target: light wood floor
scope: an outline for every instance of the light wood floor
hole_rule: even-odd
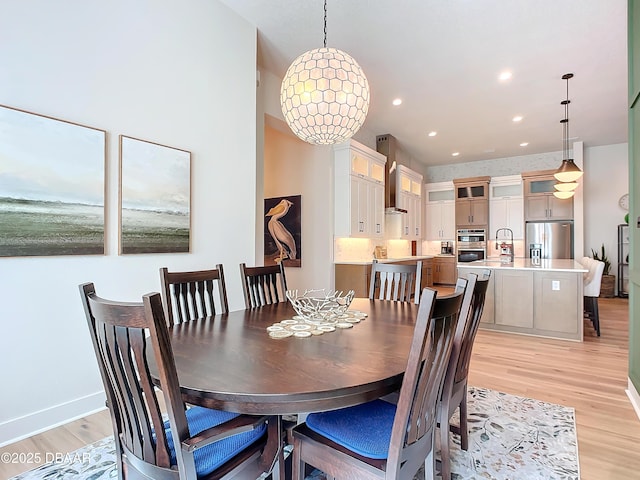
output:
[[[583,480],[611,480],[640,478],[640,423],[626,395],[628,362],[628,301],[624,299],[599,299],[602,330],[600,338],[596,337],[590,324],[585,322],[585,343],[551,340],[486,331],[479,332],[475,343],[471,365],[470,384],[568,406],[575,407],[581,474]],[[93,415],[0,449],[0,453],[22,453],[69,452],[111,434],[110,420],[107,411]],[[7,478],[32,468],[34,464],[15,464],[0,462],[0,478]]]

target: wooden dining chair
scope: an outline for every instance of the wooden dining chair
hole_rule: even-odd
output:
[[[270,304],[286,301],[286,294],[287,286],[284,266],[281,261],[278,265],[266,266],[247,267],[245,263],[240,263],[240,269],[244,295],[245,305],[247,309],[251,309]]]
[[[326,472],[329,477],[355,479],[411,479],[422,464],[425,463],[425,480],[433,479],[435,475],[435,455],[436,405],[442,385],[464,292],[458,292],[436,300],[436,290],[425,288],[422,293],[411,346],[397,405],[380,399],[363,404],[332,411],[310,414],[304,424],[299,425],[294,429],[293,468],[293,480],[303,480],[306,463]]]
[[[144,295],[142,303],[123,303],[106,300],[97,296],[93,283],[80,285],[81,296],[106,395],[114,431],[119,478],[186,479],[216,479],[227,473],[232,478],[257,478],[263,469],[260,465],[260,454],[266,443],[268,417],[255,417],[194,406],[186,410],[182,399],[171,345],[162,305],[161,295],[157,293]],[[159,391],[155,387],[147,362],[152,356],[157,366]],[[159,395],[164,399],[169,420],[163,421]]]
[[[492,270],[484,270],[481,278],[471,272],[467,277],[467,284],[459,321],[454,336],[453,345],[444,380],[440,401],[438,405],[438,422],[440,435],[441,455],[441,474],[443,480],[451,479],[451,467],[449,437],[450,430],[459,435],[461,439],[461,449],[468,450],[467,399],[467,390],[469,366],[473,346],[483,310],[487,290]],[[450,419],[458,407],[460,417],[459,426],[450,425]]]
[[[228,302],[223,268],[222,264],[218,264],[215,269],[196,271],[170,272],[166,267],[160,268],[160,274],[163,302],[165,310],[167,325],[184,322],[211,315],[228,312]]]
[[[389,300],[419,303],[420,293],[422,262],[418,261],[415,265],[405,265],[384,263],[380,263],[375,260],[372,263],[369,291],[369,299]],[[379,291],[376,297],[376,290]]]

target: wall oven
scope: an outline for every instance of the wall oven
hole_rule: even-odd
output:
[[[484,260],[486,257],[486,230],[482,229],[457,229],[457,258],[458,262],[470,262],[480,260]]]

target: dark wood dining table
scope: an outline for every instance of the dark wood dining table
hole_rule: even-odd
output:
[[[293,317],[296,313],[288,301],[249,310],[241,310],[174,325],[169,331],[183,398],[190,403],[207,407],[248,414],[289,414],[336,409],[372,400],[395,390],[400,386],[408,357],[418,305],[409,303],[355,298],[349,308],[367,313],[368,317],[352,327],[305,338],[291,337],[277,339],[270,337],[265,327]]]
[[[291,337],[278,339],[270,337],[266,328],[273,324],[293,317],[296,313],[289,301],[202,318],[170,327],[170,338],[183,399],[190,404],[246,414],[276,415],[279,423],[270,426],[269,442],[261,458],[266,472],[271,472],[280,458],[277,478],[284,478],[280,419],[282,415],[331,410],[367,402],[393,392],[400,387],[408,358],[418,306],[410,303],[355,298],[349,309],[365,312],[369,316],[352,327],[303,338]],[[153,359],[149,357],[152,374],[156,369]]]

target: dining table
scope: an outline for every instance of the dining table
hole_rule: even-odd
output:
[[[297,314],[290,302],[281,302],[252,309],[240,310],[206,317],[170,326],[169,334],[182,395],[186,403],[245,414],[274,415],[279,419],[282,415],[331,410],[367,402],[395,391],[401,386],[411,344],[418,307],[415,303],[354,298],[348,310],[363,312],[367,316],[350,328],[337,328],[333,331],[305,337],[272,338],[266,327],[293,318]],[[150,360],[152,373],[156,368]]]

